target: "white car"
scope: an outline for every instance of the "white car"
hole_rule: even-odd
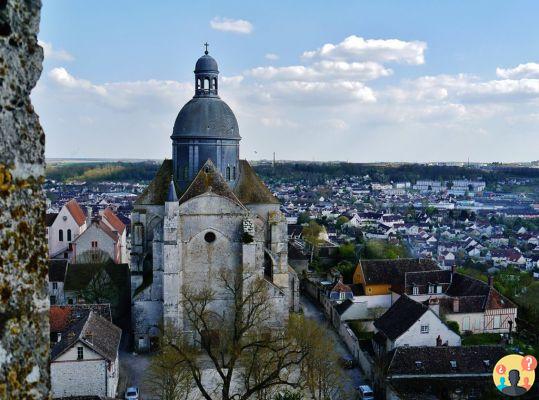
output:
[[[139,395],[139,389],[136,387],[128,387],[125,393],[125,400],[140,400]]]
[[[362,400],[374,400],[374,396],[373,391],[370,386],[366,385],[362,385],[357,388],[357,389],[359,393],[359,398]]]

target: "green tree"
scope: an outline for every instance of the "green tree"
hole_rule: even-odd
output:
[[[339,228],[340,228],[345,224],[349,222],[349,219],[345,216],[339,216],[336,221],[336,227]]]
[[[314,257],[317,253],[320,245],[322,241],[320,237],[323,229],[317,222],[311,220],[307,226],[303,227],[302,234],[303,239],[310,245],[311,251],[310,261],[312,262]]]
[[[298,219],[297,222],[298,224],[302,224],[309,223],[310,219],[310,214],[307,212],[303,212],[298,215]]]

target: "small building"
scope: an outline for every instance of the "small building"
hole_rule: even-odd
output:
[[[362,285],[366,296],[391,294],[391,291],[396,291],[403,286],[405,274],[408,272],[422,271],[441,270],[434,260],[426,259],[397,259],[395,260],[360,260],[354,272],[353,279],[353,283]]]
[[[52,347],[50,368],[51,374],[51,386],[53,398],[57,398],[73,396],[95,396],[116,397],[119,372],[119,358],[118,353],[121,336],[121,329],[117,327],[94,311],[90,311],[85,317],[68,326],[62,334],[60,340]]]
[[[448,328],[436,314],[427,306],[411,299],[407,296],[403,295],[378,319],[373,323],[376,329],[375,340],[375,346],[378,350],[378,354],[383,354],[401,346],[460,346],[461,342],[460,336]]]
[[[52,258],[63,258],[67,259],[72,251],[71,247],[71,243],[86,229],[87,225],[86,216],[76,200],[72,199],[63,206],[58,214],[48,214],[46,217],[49,257]]]
[[[51,305],[60,304],[65,304],[64,285],[66,272],[68,264],[68,260],[48,260],[48,287],[50,302]]]
[[[492,382],[492,371],[498,360],[506,354],[503,346],[482,346],[463,346],[453,347],[449,346],[429,347],[397,347],[389,356],[386,368],[385,378],[386,394],[385,399],[392,400],[419,399],[464,399],[497,398],[498,391]]]

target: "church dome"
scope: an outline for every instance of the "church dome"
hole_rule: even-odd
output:
[[[240,139],[238,124],[235,115],[229,106],[218,97],[193,97],[180,111],[176,119],[173,130],[172,138],[193,137],[228,139]]]
[[[206,72],[211,72],[218,73],[218,66],[216,61],[214,58],[207,54],[205,54],[198,59],[195,66],[195,73]]]

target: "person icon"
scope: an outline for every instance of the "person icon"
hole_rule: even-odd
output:
[[[530,390],[531,386],[529,382],[529,377],[524,377],[524,384],[521,386],[523,387],[528,391]]]
[[[517,369],[513,369],[509,371],[508,378],[511,385],[506,387],[502,389],[502,393],[506,394],[510,396],[518,396],[523,394],[527,392],[527,389],[518,385],[520,378],[520,373]]]
[[[502,391],[506,386],[505,383],[506,378],[502,376],[500,379],[500,384],[497,386],[498,390]]]

